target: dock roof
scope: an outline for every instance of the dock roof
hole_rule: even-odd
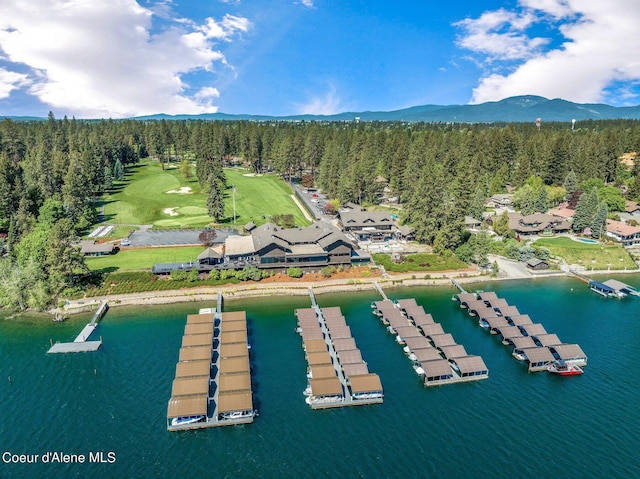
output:
[[[303,328],[301,334],[304,341],[315,340],[324,340],[324,336],[321,329],[319,327],[317,328]]]
[[[398,306],[402,309],[410,308],[414,308],[418,306],[417,302],[416,302],[415,298],[408,298],[406,299],[401,299],[397,301]]]
[[[212,334],[203,334],[184,335],[182,339],[182,347],[208,346],[211,347],[212,343]]]
[[[211,360],[212,354],[212,349],[210,343],[208,346],[204,346],[186,347],[181,348],[179,352],[179,361],[207,360]]]
[[[317,365],[311,366],[311,373],[312,377],[316,379],[332,377],[336,377],[337,375],[335,368],[332,364],[325,364],[323,365]]]
[[[248,356],[242,356],[240,357],[222,358],[219,362],[219,372],[222,376],[222,374],[231,374],[249,372],[249,361]]]
[[[509,305],[509,306],[502,307],[501,306],[500,311],[503,316],[513,317],[514,316],[520,315],[520,313],[517,307]]]
[[[468,354],[465,349],[463,345],[452,345],[450,346],[443,346],[438,349],[445,355],[445,357],[448,359],[463,357],[468,356]]]
[[[426,314],[422,314],[411,316],[411,318],[416,326],[434,324],[434,321],[432,315],[428,313],[424,313]]]
[[[228,344],[226,343],[222,343],[219,348],[219,352],[220,358],[240,357],[244,356],[248,356],[249,352],[246,343],[232,343]]]
[[[516,315],[512,315],[510,318],[513,324],[517,326],[520,325],[531,324],[533,323],[531,319],[528,314],[520,314]]]
[[[522,336],[520,337],[515,337],[510,339],[510,340],[514,347],[518,349],[531,348],[537,347],[537,345],[531,336]]]
[[[168,404],[167,418],[207,415],[207,398],[206,394],[201,396],[171,398]]]
[[[484,372],[488,371],[488,370],[483,360],[480,356],[470,355],[469,356],[459,357],[451,360],[455,362],[459,369],[461,374],[463,375],[476,372]]]
[[[349,377],[351,391],[355,394],[358,393],[377,392],[383,390],[382,386],[381,381],[378,375],[374,373],[370,373],[365,375],[354,375]]]
[[[406,324],[405,325],[394,328],[395,332],[403,339],[411,337],[415,337],[422,336],[420,332],[415,326]]]
[[[218,380],[218,387],[220,393],[226,392],[237,391],[245,391],[251,389],[251,380],[249,371],[244,373],[230,374],[221,375]]]
[[[430,347],[430,348],[419,349],[414,351],[412,351],[416,358],[416,361],[420,362],[436,360],[442,359],[440,353],[434,348]]]
[[[252,397],[251,391],[246,391],[244,392],[238,392],[220,393],[218,396],[218,402],[217,407],[218,413],[223,413],[237,411],[242,411],[253,410]]]
[[[336,317],[343,317],[340,307],[326,307],[321,309],[322,313],[325,318]]]
[[[562,344],[562,342],[557,335],[558,334],[554,334],[548,333],[550,334],[544,334],[536,335],[534,338],[538,341],[539,341],[542,346],[549,346],[558,345]]]
[[[334,328],[329,331],[329,334],[333,340],[347,338],[352,337],[351,331],[349,326],[341,326],[343,327],[338,327]]]
[[[431,324],[422,324],[417,327],[422,331],[422,333],[426,336],[427,336],[439,334],[444,334],[444,330],[441,325],[440,323],[435,323]]]
[[[521,352],[526,355],[530,363],[536,363],[549,362],[555,360],[555,358],[551,352],[548,347],[536,347],[532,348],[527,348],[517,349]]]
[[[191,324],[187,323],[185,326],[184,333],[185,335],[192,334],[213,334],[214,327],[213,322],[209,323],[199,323]]]
[[[241,331],[247,331],[247,323],[244,321],[233,321],[231,322],[222,322],[220,325],[220,332]]]
[[[343,316],[335,316],[331,317],[325,318],[325,323],[328,329],[330,330],[338,328],[347,326],[345,319]]]
[[[550,346],[550,350],[553,351],[560,356],[560,359],[567,360],[585,358],[585,360],[587,356],[578,344],[560,344],[558,345]]]
[[[506,327],[510,325],[510,323],[503,317],[495,316],[493,317],[483,318],[487,323],[491,329],[496,328]]]
[[[425,377],[437,377],[446,376],[451,377],[453,374],[449,362],[445,359],[439,359],[419,362],[421,366],[425,373]]]
[[[295,314],[298,318],[299,320],[305,318],[313,318],[317,319],[316,311],[312,308],[300,308],[296,310],[295,309]]]
[[[350,377],[354,375],[360,375],[369,373],[367,364],[363,362],[362,363],[342,364],[342,369],[346,377]]]
[[[531,336],[535,336],[544,334],[548,334],[544,327],[541,323],[534,323],[532,324],[527,324],[518,326],[522,331],[526,332],[527,335]]]
[[[339,351],[357,349],[357,347],[354,338],[344,338],[340,339],[333,340],[333,345],[334,349],[338,352]]]
[[[213,314],[207,313],[209,314],[193,314],[187,315],[187,324],[208,323],[213,323],[214,318]]]
[[[478,299],[475,293],[461,293],[456,295],[460,303],[467,303],[470,301],[474,301],[478,300]]]
[[[186,377],[205,376],[210,377],[211,364],[210,360],[197,360],[195,361],[181,361],[176,364],[176,372],[175,377],[178,378]]]
[[[407,347],[413,352],[420,349],[432,348],[431,344],[427,338],[423,336],[418,336],[416,337],[411,337],[405,338],[405,342]]]
[[[306,353],[315,352],[327,351],[327,345],[325,339],[311,339],[304,341],[304,346]]]
[[[453,337],[450,333],[446,333],[442,334],[438,334],[430,335],[430,338],[434,346],[435,347],[448,346],[457,344]]]
[[[246,311],[242,310],[243,311],[235,311],[225,312],[221,313],[221,321],[223,322],[242,321],[246,321]]]
[[[510,339],[516,337],[523,336],[522,331],[516,326],[506,326],[504,327],[495,328],[498,332],[505,340]]]
[[[503,308],[506,308],[510,306],[504,298],[497,298],[490,301],[490,305],[493,309],[498,308],[501,312]]]
[[[205,377],[198,377],[196,378],[180,378],[174,379],[172,386],[172,397],[185,396],[191,396],[196,395],[200,396],[209,394],[209,378]]]
[[[326,364],[332,364],[331,356],[330,356],[328,351],[324,351],[314,352],[307,352],[307,360],[310,366]]]
[[[334,377],[315,379],[311,379],[309,380],[313,396],[317,397],[343,395],[342,385],[338,377]]]
[[[359,363],[363,362],[363,358],[359,349],[354,349],[350,350],[338,351],[338,357],[341,364]]]
[[[478,293],[478,297],[483,301],[492,301],[498,299],[497,295],[495,292],[491,291],[485,291],[487,292],[482,292]]]
[[[237,342],[247,343],[247,331],[245,330],[243,331],[221,331],[220,336],[220,343],[222,344],[239,343]]]

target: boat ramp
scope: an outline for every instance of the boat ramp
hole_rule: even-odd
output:
[[[99,322],[104,316],[109,309],[108,302],[104,301],[99,306],[91,321],[85,326],[73,342],[60,342],[52,343],[51,347],[48,351],[48,354],[78,352],[92,352],[98,350],[102,344],[102,339],[90,341],[89,338],[95,331]]]
[[[308,386],[305,390],[306,402],[314,409],[320,409],[382,403],[384,395],[380,379],[377,374],[369,372],[367,364],[363,359],[344,317],[339,307],[320,308],[317,304],[311,288],[310,295],[313,307],[297,309],[295,312],[298,322],[297,332],[301,335],[306,358],[308,363]]]
[[[221,312],[214,309],[201,309],[199,314],[188,315],[183,337],[167,412],[167,430],[173,431],[252,423],[257,412],[253,408],[246,315],[245,311],[231,312]],[[222,303],[219,297],[218,304],[221,308]]]
[[[477,317],[479,325],[500,338],[503,344],[513,348],[512,354],[515,358],[527,362],[529,372],[544,371],[554,361],[561,360],[581,366],[587,366],[587,357],[578,344],[564,344],[556,334],[548,333],[542,324],[533,322],[528,314],[521,314],[516,307],[508,304],[506,300],[497,296],[495,292],[487,292],[469,293],[463,290],[453,296],[452,300],[459,302],[460,307],[468,311],[469,316]]]
[[[440,324],[435,322],[431,314],[425,312],[423,307],[417,304],[414,297],[393,302],[388,299],[381,301],[373,302],[371,306],[373,312],[396,338],[396,342],[402,345],[405,352],[412,363],[414,369],[419,376],[424,377],[424,386],[434,386],[462,382],[476,381],[488,378],[488,370],[482,358],[475,355],[469,355],[463,346],[456,343],[451,334],[445,332]]]

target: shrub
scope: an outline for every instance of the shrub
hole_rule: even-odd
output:
[[[300,278],[303,276],[303,272],[301,268],[294,267],[292,268],[288,268],[287,271],[287,275],[292,278]]]
[[[323,268],[322,267],[321,274],[325,277],[330,277],[336,272],[336,268],[333,266],[327,266]]]

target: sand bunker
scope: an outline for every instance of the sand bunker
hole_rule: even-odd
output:
[[[191,187],[187,187],[189,186],[185,187],[180,187],[182,188],[167,191],[166,193],[171,194],[190,194],[193,192],[192,191]]]
[[[259,177],[263,176],[262,174],[250,173],[246,173],[248,174],[244,174],[241,176],[248,177]]]
[[[178,213],[175,211],[179,208],[178,207],[174,207],[172,208],[167,208],[163,209],[163,213],[168,215],[171,216],[178,216]]]

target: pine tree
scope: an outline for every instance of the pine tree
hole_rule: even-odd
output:
[[[587,228],[591,226],[598,207],[598,201],[597,190],[594,186],[589,193],[583,193],[578,201],[575,211],[572,226],[573,230],[579,233],[581,233]]]
[[[542,186],[539,190],[539,192],[535,202],[535,211],[539,212],[544,213],[548,210],[548,198],[546,186]]]
[[[601,201],[599,205],[591,226],[592,234],[592,238],[599,238],[602,236],[606,222],[608,211],[607,203],[605,201]]]
[[[207,207],[209,216],[213,217],[217,222],[224,218],[224,203],[223,194],[220,186],[217,181],[213,181],[210,185],[210,187],[207,199]]]
[[[578,187],[578,183],[577,178],[573,170],[572,169],[567,175],[564,181],[563,185],[566,191],[566,197],[569,198]]]

